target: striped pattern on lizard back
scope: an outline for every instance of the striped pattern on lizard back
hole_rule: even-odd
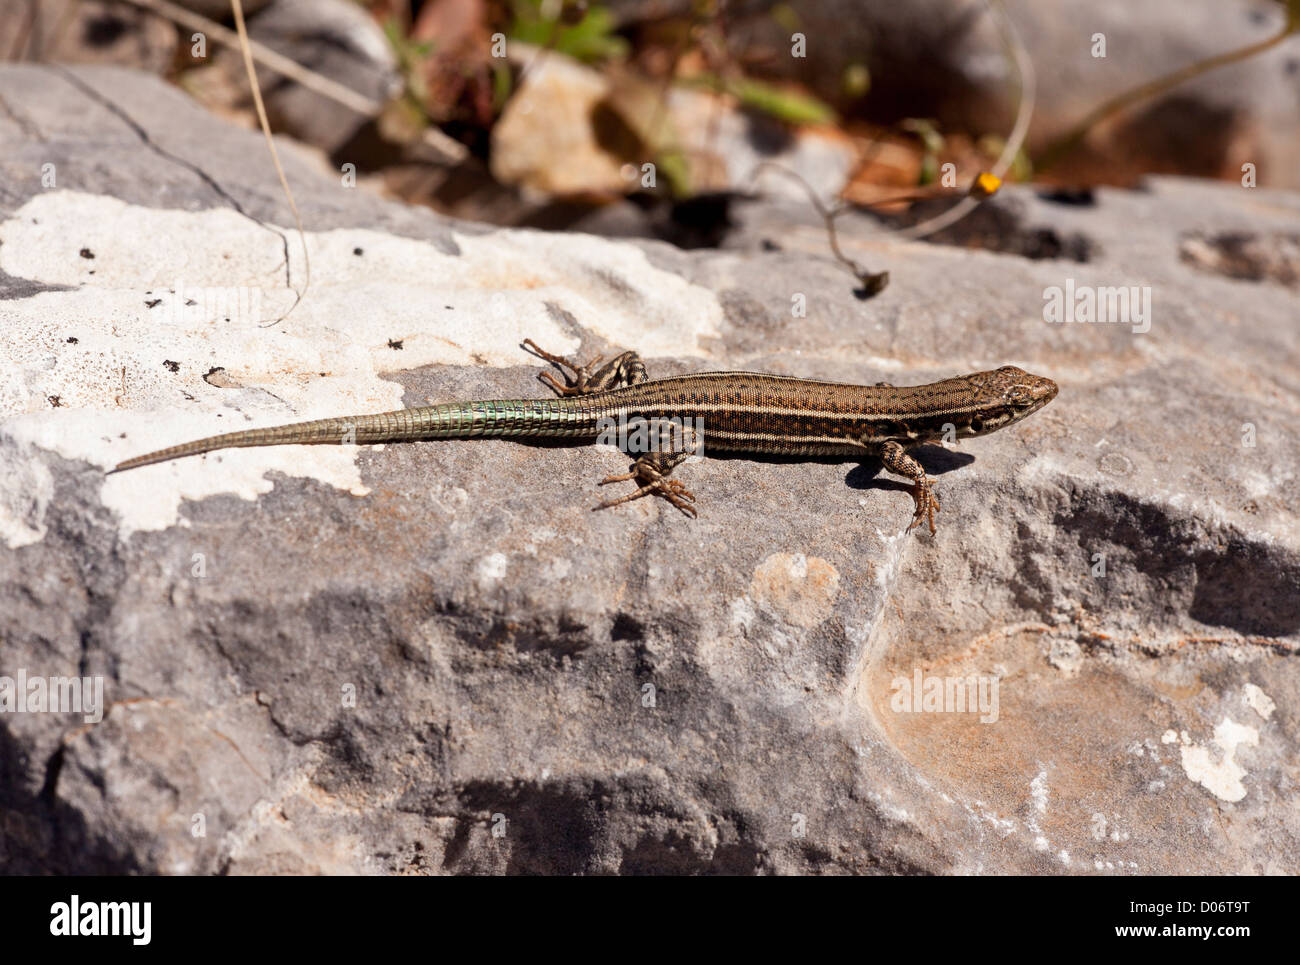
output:
[[[626,351],[598,369],[601,358],[582,365],[545,351],[527,339],[521,347],[567,373],[563,384],[547,370],[538,375],[559,397],[547,399],[467,400],[380,413],[329,418],[205,437],[124,460],[109,471],[116,472],[220,449],[298,444],[354,444],[476,438],[563,439],[579,444],[604,440],[634,423],[681,426],[668,449],[655,445],[637,455],[630,472],[607,476],[600,484],[634,481],[638,489],[593,507],[601,510],[653,494],[664,498],[688,516],[695,516],[694,495],[669,474],[699,447],[707,454],[879,457],[885,469],[911,479],[915,510],[912,527],[925,518],[932,533],[939,502],[924,468],[905,450],[926,441],[983,435],[1022,420],[1055,398],[1058,388],[1053,381],[1009,365],[918,386],[860,385],[749,372],[714,372],[651,380],[637,354]]]
[[[588,402],[603,410],[599,415],[617,420],[691,418],[701,419],[704,451],[805,456],[862,456],[865,444],[894,440],[913,443],[942,437],[945,425],[960,424],[972,409],[975,401],[969,386],[961,378],[915,387],[867,386],[747,372],[713,372],[655,380],[586,397]]]

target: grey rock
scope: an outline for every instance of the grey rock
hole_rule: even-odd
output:
[[[741,110],[733,98],[684,87],[664,93],[657,85],[633,84],[625,77],[611,77],[556,53],[515,43],[511,56],[521,72],[521,82],[492,129],[491,171],[496,180],[544,196],[615,196],[648,187],[664,188],[662,172],[647,183],[645,165],[658,159],[658,151],[668,144],[680,158],[693,193],[760,192],[770,196],[805,198],[805,189],[789,175],[801,179],[822,197],[834,197],[844,188],[857,157],[851,141],[842,134],[813,128],[791,128],[772,119]],[[770,165],[786,168],[788,175],[775,174]]]
[[[1017,107],[1015,76],[983,0],[914,0],[901,4],[863,4],[854,0],[809,0],[793,6],[806,41],[806,57],[791,57],[790,31],[775,17],[754,12],[772,6],[763,0],[745,7],[751,17],[734,12],[728,35],[734,49],[747,51],[762,71],[802,81],[847,111],[864,111],[881,121],[923,116],[938,119],[944,130],[979,134],[1011,131]],[[1193,63],[1264,40],[1280,31],[1285,19],[1285,5],[1267,0],[1096,0],[1085,5],[1058,0],[1007,0],[1007,12],[1036,67],[1037,99],[1028,146],[1039,151],[1109,98]],[[1262,185],[1300,188],[1300,158],[1294,133],[1300,118],[1300,97],[1295,78],[1300,36],[1292,36],[1271,50],[1197,78],[1156,99],[1141,102],[1109,124],[1099,126],[1089,143],[1113,178],[1127,178],[1153,170],[1239,179],[1242,163],[1254,163]],[[846,97],[843,84],[845,72],[856,64],[869,68],[872,89],[864,101]],[[1093,57],[1094,35],[1106,37],[1105,57]]]
[[[267,68],[259,67],[258,76],[274,131],[281,131],[332,154],[347,143],[362,125],[376,117],[381,107],[402,89],[396,59],[381,28],[364,9],[346,0],[275,0],[248,21],[249,36],[306,68],[332,80],[375,102],[376,112],[365,116]],[[249,97],[241,55],[236,51],[223,49],[216,59],[227,76]]]
[[[224,21],[228,19],[233,19],[231,0],[174,0],[178,5],[216,21]],[[275,0],[243,0],[242,5],[245,17],[252,17],[271,4]]]
[[[1293,231],[1300,196],[1164,178],[1139,191],[1098,190],[1094,206],[1064,206],[1017,188],[994,200],[1002,226],[1088,239],[1084,261],[980,249],[984,230],[945,246],[903,241],[878,222],[846,215],[840,226],[846,252],[892,272],[886,292],[860,301],[806,208],[786,203],[743,206],[727,249],[685,252],[660,244],[482,228],[348,191],[290,152],[286,164],[310,233],[312,288],[291,314],[283,259],[301,286],[300,250],[258,135],[211,120],[158,80],[121,70],[0,67],[0,286],[0,461],[0,675],[101,677],[106,714],[0,712],[0,867],[7,871],[479,873],[1291,873],[1299,871],[1300,819],[1291,805],[1300,682],[1300,531],[1290,499],[1298,469],[1291,424],[1300,409],[1294,291],[1277,281],[1228,278],[1180,256],[1185,236]],[[237,451],[104,477],[117,459],[216,429],[459,398],[538,395],[534,362],[515,348],[525,336],[574,355],[638,348],[654,374],[733,367],[902,385],[1011,361],[1058,379],[1061,397],[1027,423],[952,451],[922,451],[944,499],[937,538],[904,533],[912,500],[874,466],[705,461],[678,470],[701,498],[695,523],[654,501],[594,514],[595,481],[626,464],[616,452],[481,441],[376,448],[312,447]],[[1074,285],[1151,287],[1150,326],[1043,322],[1045,289]],[[896,680],[998,679],[998,715],[895,710]],[[258,310],[206,301],[215,288],[259,291]]]
[[[127,66],[161,74],[171,65],[177,48],[177,31],[167,19],[146,10],[110,0],[43,0],[39,4],[21,0],[0,0],[0,49],[7,60]]]

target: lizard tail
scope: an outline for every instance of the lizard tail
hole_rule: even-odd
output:
[[[187,456],[200,454],[221,449],[291,444],[341,444],[366,441],[359,426],[360,419],[332,418],[270,428],[245,430],[211,436],[152,452],[120,462],[108,474]]]
[[[322,444],[360,444],[442,439],[464,439],[484,436],[567,435],[581,433],[588,421],[563,400],[500,400],[480,402],[455,403],[366,415],[331,418],[267,428],[252,429],[211,436],[125,460],[109,470],[109,474],[183,457],[221,449],[281,445]],[[532,421],[541,418],[540,426]]]

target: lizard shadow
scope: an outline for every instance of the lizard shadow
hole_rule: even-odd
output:
[[[853,464],[845,478],[846,485],[853,489],[862,490],[873,489],[911,492],[911,484],[888,478],[877,478],[884,469],[883,462],[877,457],[837,456],[789,456],[772,454],[713,452],[707,454],[710,460],[752,462],[770,464]],[[932,445],[921,445],[909,450],[909,454],[918,460],[929,475],[938,476],[973,463],[974,456]],[[586,447],[589,443],[560,438],[545,439],[512,439],[508,441],[531,448],[562,449]],[[624,452],[630,458],[635,459],[635,452]]]
[[[770,464],[805,464],[812,463],[834,465],[853,464],[845,478],[846,485],[853,489],[862,490],[872,489],[911,492],[911,484],[888,478],[876,478],[884,469],[883,462],[877,457],[843,456],[790,456],[770,454],[754,454],[717,452],[708,454],[710,459],[743,461]],[[975,458],[967,453],[954,452],[934,445],[921,445],[908,451],[918,460],[929,475],[938,476],[973,463]]]

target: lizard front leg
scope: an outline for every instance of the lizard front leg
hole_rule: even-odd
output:
[[[526,339],[522,344],[527,351],[573,374],[573,381],[568,384],[562,384],[548,371],[539,372],[538,378],[561,396],[590,394],[628,385],[635,385],[649,380],[644,364],[635,352],[624,352],[599,369],[594,369],[603,359],[599,355],[584,365],[576,365],[563,357],[544,351],[530,339]]]
[[[915,502],[915,513],[912,523],[908,526],[909,531],[920,523],[923,518],[927,520],[932,536],[936,531],[934,515],[940,508],[939,501],[934,491],[933,484],[918,461],[908,454],[902,445],[892,440],[879,446],[879,453],[885,467],[891,472],[912,478],[911,493]]]

